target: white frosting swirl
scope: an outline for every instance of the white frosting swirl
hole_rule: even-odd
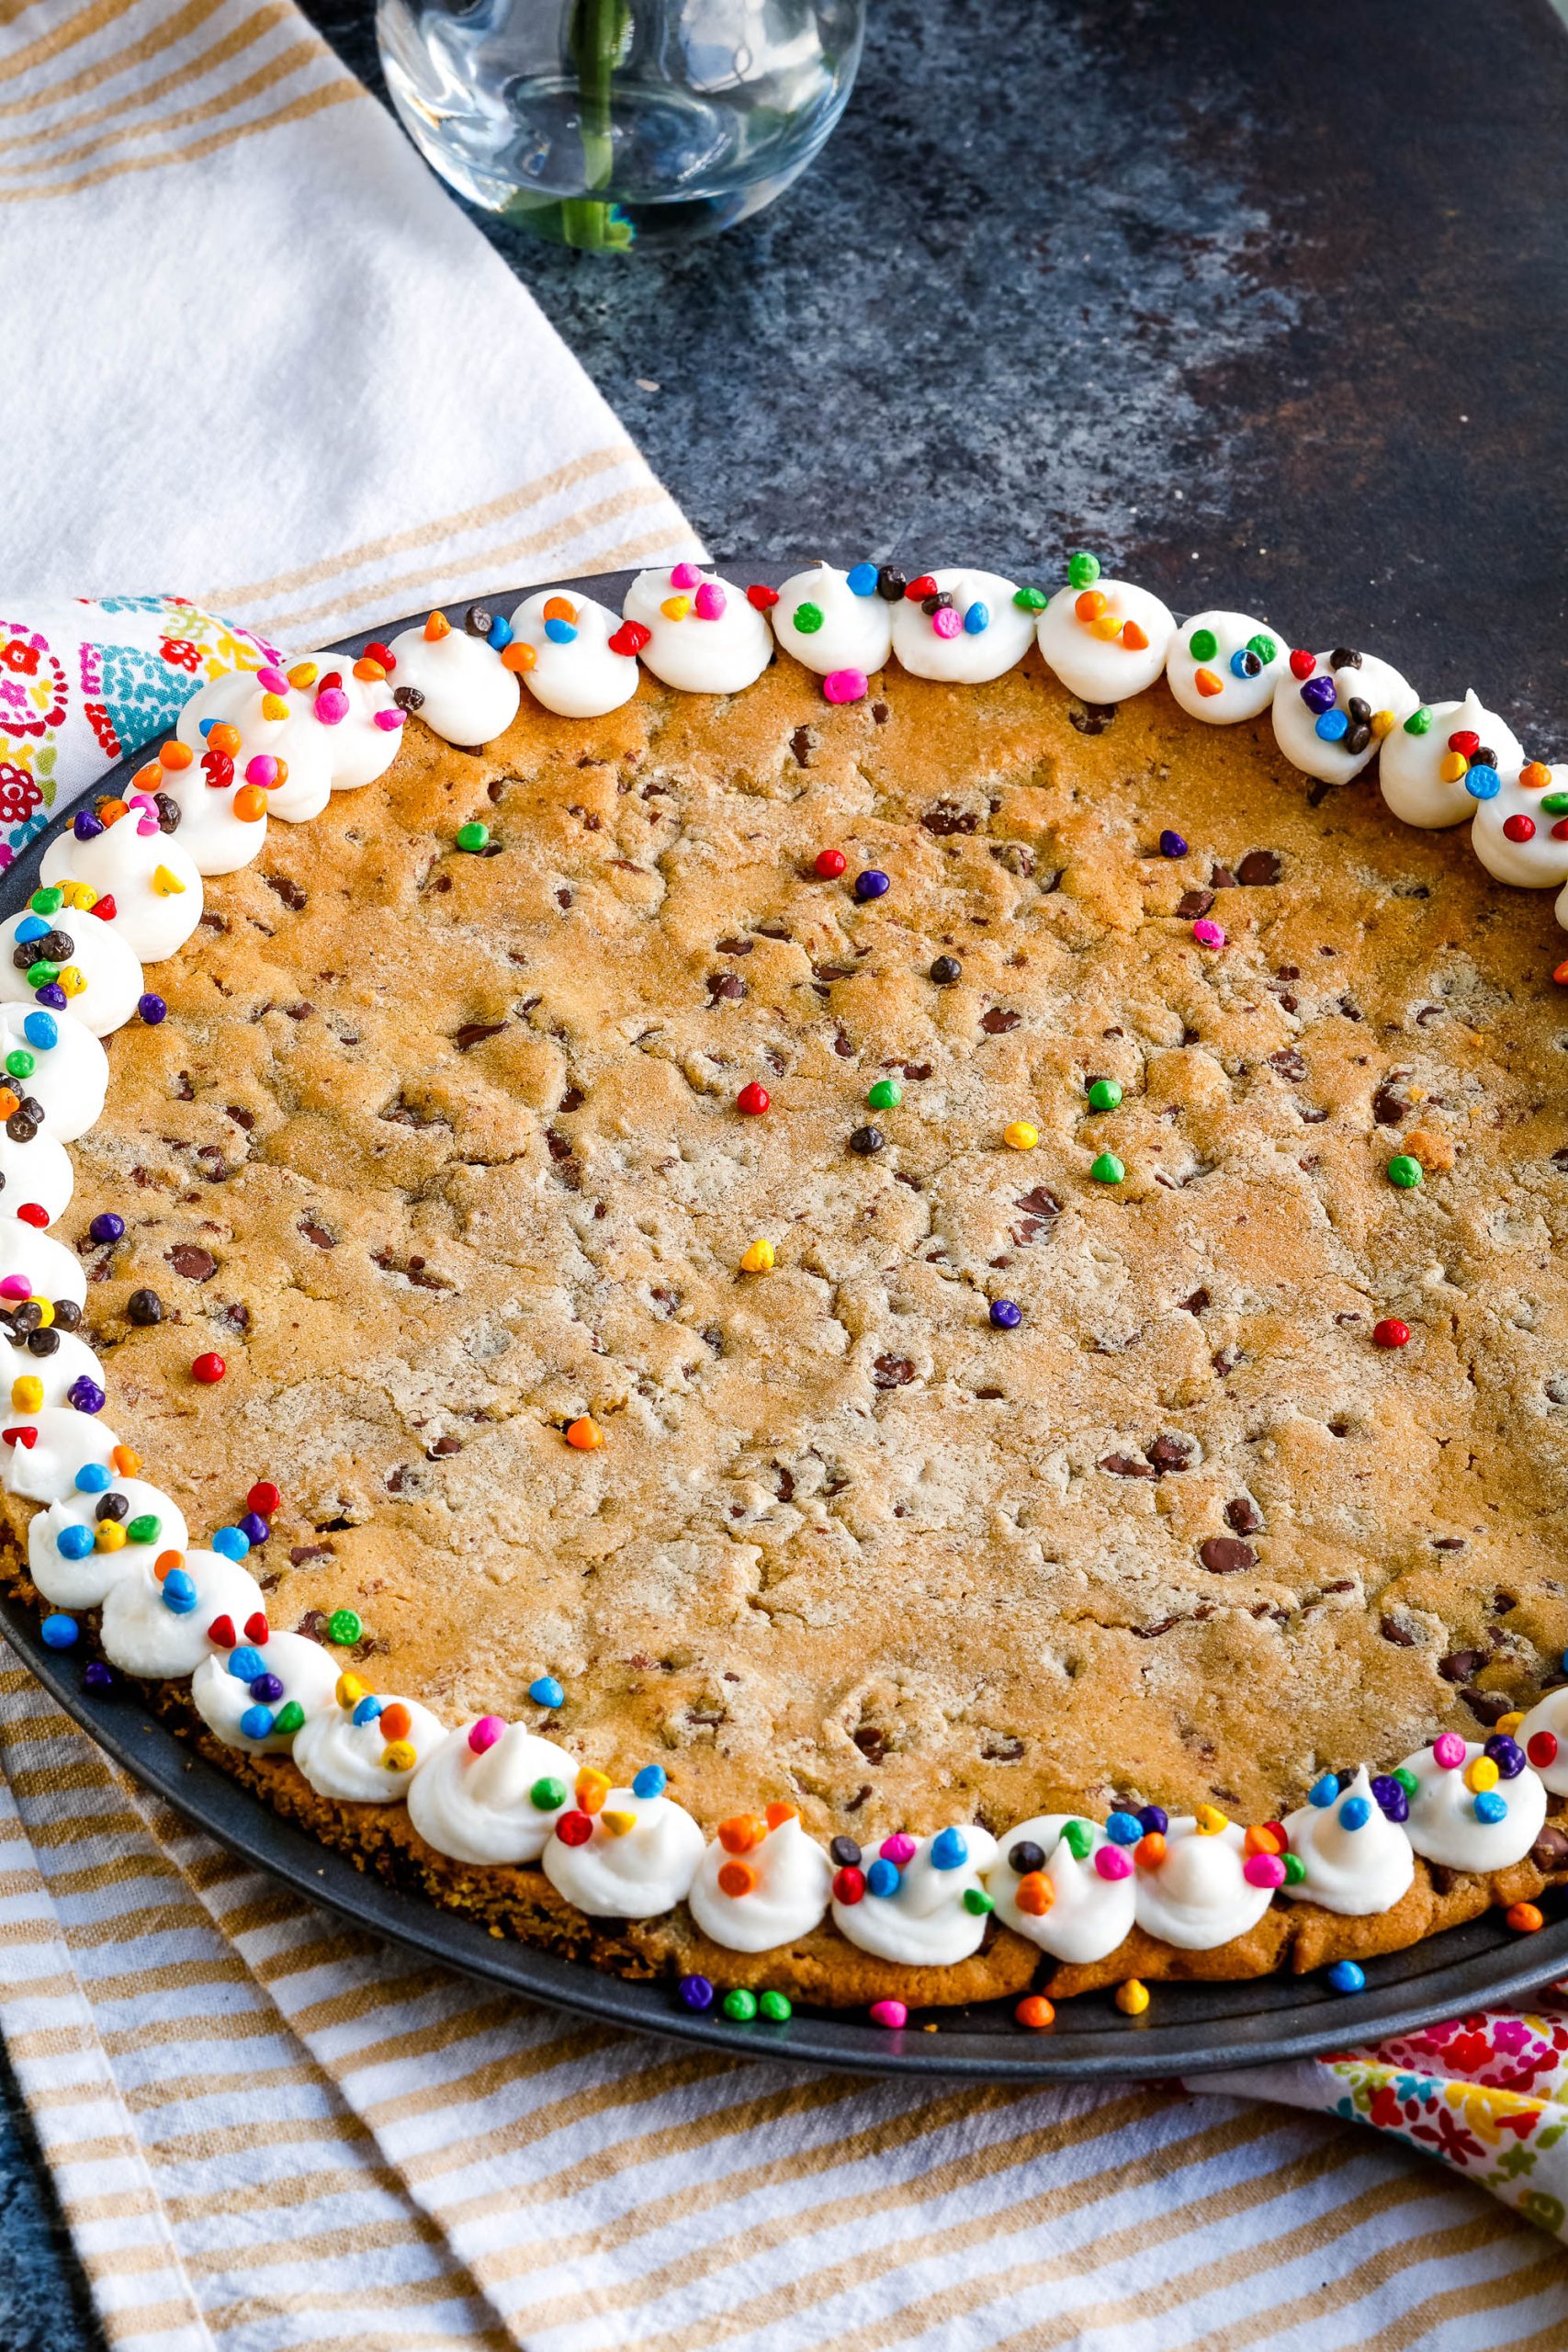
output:
[[[1148,1933],[1184,1950],[1213,1950],[1250,1930],[1269,1909],[1272,1890],[1268,1886],[1255,1886],[1244,1877],[1245,1837],[1234,1822],[1213,1833],[1201,1832],[1193,1816],[1172,1817],[1166,1831],[1166,1857],[1153,1868],[1140,1862],[1136,1870],[1134,1906],[1137,1924]]]
[[[1100,1876],[1094,1859],[1111,1845],[1103,1828],[1081,1816],[1052,1814],[1025,1820],[1000,1839],[998,1858],[985,1882],[996,1905],[997,1919],[1066,1963],[1085,1964],[1104,1958],[1121,1944],[1134,1924],[1135,1872],[1132,1868],[1120,1879]],[[1021,1909],[1016,1896],[1023,1878],[1010,1859],[1017,1847],[1027,1842],[1040,1846],[1045,1858],[1042,1873],[1053,1891],[1049,1907],[1040,1914]],[[1090,1832],[1090,1851],[1081,1861],[1062,1836],[1069,1821],[1080,1821]]]
[[[68,1611],[99,1606],[113,1585],[135,1571],[150,1572],[158,1555],[168,1548],[184,1552],[189,1540],[186,1521],[178,1506],[157,1487],[137,1477],[114,1476],[105,1490],[73,1491],[32,1517],[28,1529],[28,1571],[39,1590],[52,1605]],[[123,1529],[148,1514],[158,1521],[159,1535],[144,1543],[128,1540],[116,1550],[93,1550],[82,1558],[68,1558],[60,1549],[59,1538],[65,1529],[97,1530],[100,1506],[110,1498],[124,1502],[124,1513],[113,1523]]]
[[[405,1796],[418,1764],[449,1737],[446,1728],[431,1712],[417,1702],[377,1694],[384,1710],[399,1703],[409,1713],[410,1728],[393,1744],[378,1717],[355,1723],[353,1708],[336,1704],[309,1716],[293,1742],[293,1759],[313,1790],[321,1796],[353,1802],[385,1803]],[[414,1750],[414,1760],[407,1765],[384,1761],[392,1746],[405,1742]]]
[[[1558,888],[1568,881],[1568,816],[1555,816],[1542,806],[1568,787],[1568,769],[1554,779],[1544,763],[1531,763],[1523,770],[1510,763],[1498,769],[1502,787],[1495,797],[1475,803],[1471,839],[1475,854],[1493,877],[1514,887],[1529,888]],[[1534,786],[1525,781],[1525,775],[1550,779]],[[1497,750],[1490,741],[1483,748]]]
[[[931,1860],[933,1847],[952,1834],[945,1830],[918,1840],[913,1857],[899,1868],[899,1883],[890,1894],[874,1894],[869,1886],[861,1901],[850,1905],[836,1897],[831,1905],[834,1920],[844,1935],[860,1948],[887,1960],[910,1965],[953,1966],[977,1950],[984,1939],[991,1905],[970,1908],[964,1896],[987,1894],[981,1878],[997,1860],[997,1841],[983,1828],[964,1824],[955,1830],[964,1848],[964,1859],[954,1867],[940,1868]]]
[[[1529,1762],[1547,1790],[1555,1795],[1568,1794],[1568,1685],[1550,1691],[1526,1715],[1514,1736],[1519,1746],[1529,1754],[1530,1741],[1543,1735],[1556,1744],[1556,1754],[1547,1754],[1543,1744]]]
[[[308,821],[325,809],[333,785],[332,729],[316,716],[314,692],[292,686],[282,671],[269,669],[231,691],[222,718],[240,734],[239,748],[232,752],[236,788],[247,781],[249,763],[259,755],[283,763],[288,772],[277,784],[266,786],[268,815],[291,822]],[[198,721],[195,736],[184,732],[185,714],[176,731],[198,754],[208,747]],[[198,758],[194,768],[179,772],[187,777],[195,773],[208,790]]]
[[[69,1300],[79,1307],[85,1304],[86,1273],[78,1257],[54,1237],[18,1220],[7,1222],[0,1216],[0,1283],[16,1276],[26,1280],[28,1296],[47,1297],[52,1302]]]
[[[1545,1818],[1546,1789],[1539,1775],[1528,1767],[1512,1780],[1498,1779],[1489,1795],[1502,1800],[1507,1809],[1505,1817],[1493,1823],[1476,1813],[1478,1795],[1469,1785],[1466,1773],[1485,1754],[1482,1744],[1465,1742],[1463,1764],[1447,1768],[1438,1762],[1433,1746],[1408,1756],[1398,1770],[1413,1774],[1418,1784],[1409,1802],[1408,1836],[1415,1851],[1427,1860],[1462,1871],[1486,1872],[1503,1870],[1529,1853]]]
[[[530,595],[513,610],[509,619],[514,640],[534,650],[535,664],[521,673],[530,694],[543,707],[564,717],[579,719],[605,715],[625,704],[636,693],[640,673],[635,654],[612,650],[609,640],[622,627],[619,616],[590,596],[546,589]],[[563,642],[550,634],[550,620],[576,633]],[[546,610],[561,604],[570,607],[570,619]]]
[[[328,649],[308,653],[283,665],[292,680],[313,669],[316,674],[303,684],[324,734],[333,791],[355,790],[380,777],[391,764],[402,738],[403,714],[393,701],[393,683],[379,662],[368,656],[355,657]],[[347,712],[337,718],[336,695],[346,697]]]
[[[476,1750],[469,1741],[473,1724],[466,1724],[422,1758],[410,1783],[406,1799],[413,1826],[434,1850],[457,1860],[476,1864],[516,1864],[536,1861],[561,1812],[570,1807],[577,1766],[566,1751],[521,1724],[510,1724],[488,1746]],[[559,1784],[560,1803],[540,1807],[532,1792],[548,1781]]]
[[[75,970],[85,984],[79,992],[69,995],[69,1009],[96,1037],[109,1035],[131,1017],[143,989],[141,963],[113,922],[64,907],[49,918],[34,916],[28,908],[0,922],[0,1001],[33,1006],[37,993],[28,981],[26,970],[13,962],[20,924],[46,922],[51,932],[62,933],[72,942],[72,953],[60,970]]]
[[[1302,1861],[1306,1875],[1300,1883],[1285,1884],[1284,1893],[1341,1915],[1360,1917],[1386,1913],[1404,1895],[1415,1877],[1414,1851],[1403,1826],[1385,1816],[1375,1797],[1364,1765],[1350,1784],[1326,1807],[1308,1804],[1292,1812],[1282,1823],[1291,1853]]]
[[[228,670],[205,682],[181,708],[175,726],[176,738],[198,754],[206,741],[206,729],[217,723],[232,723],[256,684],[256,670]]]
[[[106,1389],[104,1367],[93,1348],[76,1333],[53,1329],[54,1345],[46,1353],[37,1353],[0,1334],[0,1391],[13,1418],[34,1408],[16,1401],[16,1384],[23,1379],[38,1381],[42,1390],[41,1406],[75,1408],[69,1393],[78,1379],[87,1379],[102,1392]]]
[[[812,671],[825,675],[845,668],[872,674],[886,665],[893,641],[893,614],[888,602],[874,590],[863,596],[851,588],[847,573],[824,562],[786,579],[769,615],[777,643]],[[799,624],[804,607],[807,626]]]
[[[703,1833],[689,1813],[665,1794],[641,1800],[626,1788],[611,1788],[593,1821],[592,1835],[582,1845],[569,1845],[553,1833],[543,1849],[544,1873],[563,1898],[590,1917],[639,1918],[661,1915],[688,1894],[704,1851]]]
[[[45,885],[80,884],[114,901],[116,932],[143,964],[157,963],[175,954],[196,930],[205,906],[202,878],[189,852],[175,834],[164,833],[144,807],[131,806],[124,815],[85,840],[70,830],[52,840],[41,861],[40,878]]]
[[[27,1142],[16,1142],[0,1124],[0,1178],[3,1182],[4,1204],[0,1213],[15,1214],[21,1205],[37,1205],[45,1212],[49,1225],[56,1222],[69,1203],[73,1190],[73,1165],[65,1147],[44,1127]]]
[[[294,1730],[274,1730],[258,1736],[243,1728],[243,1718],[260,1705],[274,1718],[290,1702],[299,1705],[308,1719],[333,1706],[338,1669],[332,1657],[321,1645],[297,1634],[278,1631],[256,1650],[265,1672],[283,1683],[280,1694],[262,1700],[253,1690],[252,1683],[232,1672],[232,1661],[247,1645],[237,1645],[234,1651],[209,1654],[195,1669],[191,1691],[192,1702],[213,1735],[225,1746],[252,1755],[288,1750],[299,1734]]]
[[[46,1505],[62,1500],[75,1491],[77,1474],[85,1464],[114,1469],[113,1458],[121,1442],[100,1416],[86,1416],[69,1408],[46,1406],[28,1415],[7,1410],[4,1419],[4,1431],[32,1432],[32,1443],[0,1442],[0,1480],[9,1493]]]
[[[1430,725],[1412,732],[1408,720],[1420,715],[1421,706],[1382,741],[1379,760],[1379,782],[1384,802],[1403,822],[1424,829],[1444,828],[1473,817],[1478,805],[1461,777],[1445,779],[1439,772],[1450,752],[1449,737],[1459,730],[1475,733],[1483,747],[1495,751],[1505,770],[1524,764],[1524,751],[1506,724],[1483,706],[1472,688],[1461,702],[1445,701],[1425,707]]]
[[[833,1869],[823,1849],[805,1832],[797,1815],[792,1814],[739,1855],[732,1855],[718,1838],[707,1845],[686,1899],[694,1922],[713,1941],[727,1949],[753,1954],[795,1941],[818,1926],[828,1910]],[[721,1882],[721,1873],[749,1872],[753,1883],[743,1892],[730,1893]]]
[[[141,1566],[113,1585],[104,1600],[100,1625],[101,1646],[109,1661],[128,1672],[149,1679],[182,1679],[190,1675],[214,1647],[209,1629],[218,1618],[227,1616],[243,1641],[244,1622],[264,1610],[263,1595],[251,1574],[239,1563],[207,1550],[186,1549],[178,1569],[195,1587],[194,1606],[178,1610],[169,1604],[170,1577],[160,1579],[152,1566]]]
[[[236,762],[231,783],[210,785],[199,756],[191,766],[167,774],[161,788],[173,798],[182,813],[177,837],[199,873],[206,877],[223,876],[243,868],[258,854],[266,835],[266,809],[254,819],[241,816],[234,806],[240,791],[247,789],[243,765]]]
[[[414,707],[419,718],[435,733],[458,746],[477,746],[500,737],[516,718],[520,702],[519,678],[485,638],[470,634],[460,624],[431,638],[428,623],[400,632],[388,646],[395,660],[394,692],[400,695],[411,692],[421,698]]]
[[[0,1059],[18,1050],[31,1054],[34,1069],[24,1077],[6,1077],[4,1082],[19,1096],[33,1096],[44,1106],[47,1130],[62,1145],[75,1140],[94,1125],[102,1112],[108,1079],[108,1059],[100,1040],[69,1012],[49,1012],[39,1006],[7,1002],[0,1006]],[[47,1024],[53,1024],[54,1043],[45,1046],[36,1041],[50,1033]],[[57,1291],[46,1294],[52,1297],[67,1295]]]
[[[1086,702],[1114,705],[1151,686],[1165,668],[1176,626],[1173,615],[1158,597],[1134,584],[1100,576],[1086,589],[1067,585],[1055,593],[1038,617],[1038,644],[1044,662],[1068,690]],[[1120,634],[1109,633],[1112,622],[1120,624]],[[1134,636],[1129,644],[1125,632],[1130,625]]]
[[[1201,612],[1176,628],[1169,641],[1165,672],[1173,697],[1185,711],[1206,723],[1224,726],[1256,718],[1269,707],[1281,673],[1288,673],[1288,644],[1279,632],[1265,622],[1232,610],[1215,609]],[[1194,642],[1204,643],[1205,634],[1215,640],[1213,651],[1195,652]]]
[[[1014,603],[1018,583],[991,571],[953,567],[920,576],[934,581],[936,593],[950,596],[960,625],[952,635],[940,612],[927,615],[920,601],[906,596],[891,608],[893,650],[904,670],[925,678],[973,684],[989,682],[1016,666],[1028,650],[1035,630],[1035,615]],[[986,625],[977,626],[982,612]]]
[[[754,683],[772,660],[773,639],[765,618],[733,583],[690,563],[640,572],[626,594],[624,616],[649,631],[640,657],[651,673],[674,688],[692,693],[733,694]],[[680,617],[664,607],[682,605],[687,608]]]
[[[1274,732],[1280,752],[1300,771],[1322,782],[1347,783],[1368,764],[1380,745],[1373,730],[1366,743],[1356,752],[1345,748],[1359,723],[1369,723],[1383,711],[1401,723],[1418,707],[1419,699],[1407,681],[1388,663],[1372,655],[1362,655],[1359,663],[1331,668],[1331,652],[1315,656],[1313,679],[1332,678],[1336,691],[1335,707],[1350,721],[1346,733],[1334,741],[1316,732],[1320,714],[1303,699],[1303,688],[1312,682],[1296,676],[1287,663],[1276,687],[1272,712]],[[1349,710],[1351,701],[1365,702],[1370,722],[1359,722]]]

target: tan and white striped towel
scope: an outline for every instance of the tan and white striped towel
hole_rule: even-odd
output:
[[[11,354],[6,390],[4,556],[10,582],[36,596],[178,591],[298,648],[465,594],[698,552],[690,526],[530,297],[289,0],[0,0],[0,288]]]

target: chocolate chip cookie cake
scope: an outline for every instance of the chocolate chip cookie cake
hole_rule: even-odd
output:
[[[1264,619],[1217,609],[1185,622],[1081,553],[1041,588],[983,571],[813,567],[774,590],[683,565],[638,576],[616,613],[575,589],[209,679],[123,793],[77,808],[3,933],[0,1283],[6,1573],[96,1691],[142,1682],[204,1749],[362,1865],[511,1934],[750,2015],[804,1997],[901,2022],[908,2007],[1008,1996],[1037,2025],[1060,1996],[1106,1985],[1135,2014],[1156,1980],[1325,1967],[1353,1989],[1363,1962],[1499,1904],[1523,1932],[1568,1866],[1568,1580],[1560,1537],[1568,1494],[1568,1043],[1547,885],[1568,885],[1568,792],[1475,695],[1429,701],[1370,650],[1301,651]]]

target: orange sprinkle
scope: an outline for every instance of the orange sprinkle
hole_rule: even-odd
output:
[[[1553,981],[1558,985],[1568,987],[1568,959],[1555,967],[1552,975]]]
[[[159,1555],[154,1563],[154,1574],[157,1580],[162,1583],[172,1571],[181,1566],[184,1555],[180,1551],[171,1549]]]
[[[515,673],[526,673],[537,664],[537,650],[531,645],[520,639],[515,639],[502,651],[501,658],[502,665]]]
[[[19,1099],[10,1089],[0,1089],[0,1119],[9,1118],[19,1106]]]
[[[1525,764],[1520,773],[1519,783],[1524,788],[1533,791],[1544,791],[1552,781],[1552,770],[1541,762],[1532,760]]]
[[[158,756],[160,765],[165,770],[181,771],[193,764],[194,754],[190,747],[176,740],[171,740],[161,746]]]
[[[594,1815],[602,1810],[613,1784],[608,1776],[591,1768],[584,1768],[577,1776],[575,1792],[581,1810]]]
[[[788,1822],[798,1818],[798,1809],[790,1804],[775,1801],[768,1804],[765,1809],[765,1818],[769,1830],[776,1829]]]
[[[236,792],[232,805],[235,815],[244,821],[256,821],[266,815],[266,793],[260,787],[246,784]]]
[[[571,1422],[565,1433],[567,1442],[577,1450],[593,1451],[604,1443],[604,1433],[591,1417],[583,1416]]]
[[[555,618],[574,625],[577,620],[577,609],[567,597],[557,595],[548,599],[543,608],[543,618],[547,621]]]
[[[129,812],[127,803],[116,797],[108,797],[97,805],[97,814],[106,827],[111,826]],[[155,766],[148,772],[151,780],[146,788],[154,789],[162,783],[164,772]]]
[[[1129,619],[1124,622],[1121,633],[1121,640],[1124,648],[1136,650],[1147,649],[1149,642],[1147,635],[1137,622]]]
[[[1269,1854],[1277,1856],[1285,1852],[1288,1842],[1282,1826],[1278,1823],[1249,1826],[1245,1833],[1244,1850],[1247,1855]]]
[[[145,764],[135,773],[131,780],[133,788],[145,791],[157,789],[163,780],[164,772],[158,762],[155,760]],[[112,822],[112,819],[101,818],[105,823]],[[120,803],[118,813],[123,813],[124,804]],[[99,804],[100,816],[103,808],[107,803]]]
[[[437,642],[450,633],[450,624],[440,611],[432,611],[424,626],[423,636],[426,641]]]
[[[406,1738],[412,1730],[412,1715],[407,1706],[400,1700],[384,1708],[378,1721],[378,1728],[383,1738],[389,1741],[399,1741]]]
[[[1089,589],[1079,594],[1076,600],[1074,608],[1077,618],[1083,623],[1091,623],[1105,612],[1107,600],[1103,593],[1095,589]]]
[[[1537,1931],[1544,1926],[1544,1917],[1539,1906],[1532,1903],[1521,1902],[1509,1906],[1505,1915],[1507,1926],[1516,1932],[1529,1933]]]
[[[353,664],[353,675],[357,679],[367,682],[383,681],[388,674],[382,664],[366,655]]]
[[[721,1865],[717,1874],[717,1883],[720,1889],[727,1895],[738,1898],[754,1892],[758,1883],[757,1874],[750,1865],[742,1861],[731,1860]]]
[[[1027,1995],[1018,2002],[1014,2012],[1017,2022],[1030,2030],[1043,2030],[1054,2024],[1055,2014],[1054,2005],[1043,1995]]]
[[[209,730],[207,741],[209,748],[231,756],[239,751],[242,740],[240,730],[230,723],[218,723]]]
[[[1043,1917],[1050,1911],[1055,1899],[1055,1890],[1051,1882],[1042,1871],[1027,1874],[1020,1879],[1015,1894],[1016,1906],[1026,1916],[1037,1917]]]
[[[127,1476],[135,1475],[142,1465],[142,1459],[133,1447],[120,1443],[113,1449],[111,1455],[111,1464],[119,1475]]]
[[[1166,1840],[1162,1833],[1149,1831],[1138,1842],[1134,1849],[1134,1860],[1145,1868],[1156,1868],[1163,1862],[1166,1853]]]
[[[1211,698],[1219,695],[1223,690],[1223,681],[1211,670],[1200,667],[1194,673],[1193,683],[1197,692],[1202,697]]]
[[[718,1825],[716,1834],[720,1843],[726,1852],[734,1856],[744,1855],[760,1844],[767,1833],[767,1824],[756,1816],[743,1815],[728,1817]]]

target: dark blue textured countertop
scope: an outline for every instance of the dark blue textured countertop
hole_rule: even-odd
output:
[[[716,550],[975,560],[1036,575],[1084,543],[1188,610],[1212,600],[1262,613],[1297,642],[1375,644],[1432,696],[1475,685],[1519,720],[1529,747],[1567,757],[1568,255],[1559,204],[1568,146],[1568,42],[1548,0],[1325,0],[1293,13],[1228,0],[873,0],[866,61],[844,121],[818,166],[769,213],[683,256],[606,259],[556,251],[485,223]],[[0,2352],[83,2352],[100,2344],[8,2079],[0,2133]],[[308,15],[378,88],[368,0],[304,0]]]

